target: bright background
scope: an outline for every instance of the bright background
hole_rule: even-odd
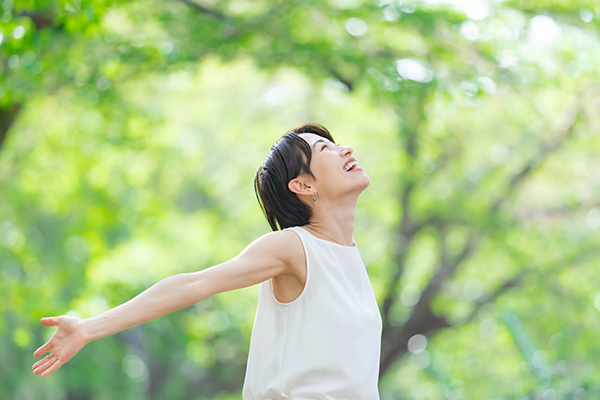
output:
[[[256,287],[215,296],[185,310],[89,345],[58,372],[45,379],[31,375],[32,352],[53,334],[37,322],[43,316],[66,314],[89,317],[125,301],[169,274],[198,270],[229,259],[269,229],[254,199],[252,180],[272,144],[288,130],[303,122],[318,122],[329,128],[338,142],[350,146],[373,182],[359,199],[355,234],[381,308],[385,324],[380,388],[382,400],[537,399],[600,399],[599,357],[600,301],[598,270],[600,214],[600,83],[600,4],[595,0],[448,0],[363,2],[355,0],[286,1],[246,0],[117,1],[99,0],[4,0],[0,2],[0,395],[1,399],[239,399],[258,292]]]

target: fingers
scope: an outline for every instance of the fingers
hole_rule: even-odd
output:
[[[41,323],[46,326],[58,326],[59,322],[59,319],[55,317],[44,317],[46,318],[41,318]]]
[[[37,362],[32,367],[34,375],[38,375],[40,374],[45,377],[52,373],[62,366],[65,363],[60,361],[54,352]],[[50,351],[55,350],[51,340],[46,343],[34,352],[34,357],[38,357]],[[59,317],[47,317],[40,320],[43,325],[48,326],[59,326]]]
[[[49,375],[55,371],[59,368],[65,363],[61,362],[57,359],[54,363],[52,363],[48,369],[44,372],[42,374],[42,378],[43,378]]]
[[[51,354],[43,359],[35,363],[32,368],[33,370],[34,375],[37,375],[47,369],[54,359],[54,356],[53,358]]]
[[[50,354],[42,360],[37,363],[34,365],[34,369],[33,371],[34,375],[38,375],[42,373],[48,369],[50,367],[58,360],[56,356],[54,354]]]
[[[61,367],[64,363],[60,361],[57,357],[52,354],[45,358],[34,365],[34,370],[33,372],[35,376],[41,374],[43,378],[49,375]]]
[[[44,358],[40,360],[33,364],[32,369],[34,370],[43,364],[45,364],[49,359],[50,355],[49,355]]]
[[[37,357],[47,352],[52,350],[52,346],[49,341],[39,348],[33,353],[34,357]],[[59,319],[55,317],[47,317],[41,319],[41,323],[46,326],[57,326],[59,322]]]
[[[35,356],[33,357],[37,357],[46,353],[52,350],[52,346],[49,341],[36,350],[33,355]]]

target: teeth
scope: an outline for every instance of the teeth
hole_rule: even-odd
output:
[[[356,161],[354,161],[347,163],[344,167],[344,169],[347,173],[353,166],[357,165],[357,162]]]

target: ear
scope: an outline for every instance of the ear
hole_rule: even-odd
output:
[[[304,179],[299,177],[291,180],[288,184],[289,190],[296,194],[301,195],[312,196],[314,193],[314,188]]]

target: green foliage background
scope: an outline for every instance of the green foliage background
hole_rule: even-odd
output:
[[[339,142],[353,146],[355,156],[371,178],[371,185],[359,200],[355,234],[385,320],[380,389],[382,399],[600,399],[597,335],[600,309],[597,268],[600,219],[599,117],[600,101],[600,6],[596,0],[309,1],[187,0],[175,1],[5,0],[0,3],[0,349],[0,398],[14,399],[238,399],[240,394],[257,296],[257,287],[221,294],[159,320],[92,344],[56,373],[45,379],[32,376],[33,351],[53,334],[38,323],[39,317],[66,314],[89,317],[123,302],[167,275],[198,270],[231,258],[268,229],[254,198],[252,178],[270,147],[283,133],[302,122],[322,122]]]

